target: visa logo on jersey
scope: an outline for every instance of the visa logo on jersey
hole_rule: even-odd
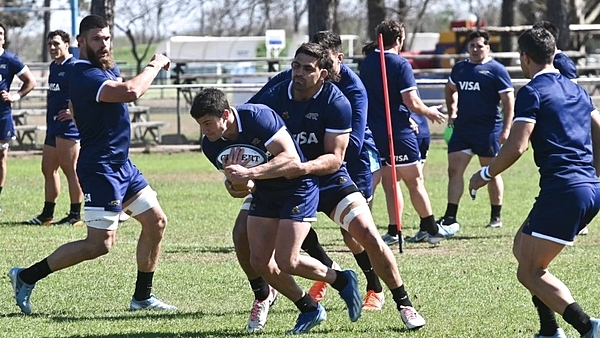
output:
[[[58,83],[49,83],[49,90],[52,91],[60,91],[60,87]]]
[[[480,91],[480,86],[478,82],[468,81],[458,81],[459,86],[460,90],[469,91]]]
[[[306,144],[315,144],[319,143],[319,141],[315,133],[310,133],[303,131],[299,133],[292,136],[294,137],[294,138],[299,145]]]

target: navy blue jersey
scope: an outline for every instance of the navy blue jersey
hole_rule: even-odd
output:
[[[411,113],[402,99],[402,93],[417,89],[417,85],[414,76],[412,68],[407,59],[393,52],[385,51],[386,74],[388,82],[388,91],[392,124],[392,132],[395,139],[401,139],[414,137],[414,133],[410,126],[409,118]],[[368,124],[372,131],[375,139],[387,138],[388,133],[387,128],[380,57],[380,52],[377,48],[375,52],[368,54],[361,64],[360,71],[360,77],[364,85],[367,89],[368,97]]]
[[[260,149],[266,153],[270,160],[272,157],[266,147],[275,140],[278,132],[284,132],[291,136],[282,119],[270,108],[261,104],[243,104],[233,110],[237,123],[239,133],[237,139],[233,140],[225,139],[220,139],[213,142],[209,141],[205,136],[202,140],[202,150],[211,163],[217,168],[217,155],[226,147],[235,144],[243,144],[252,145]],[[255,180],[256,188],[263,190],[270,189],[268,190],[294,189],[304,182],[314,181],[313,176],[303,176],[295,179],[278,178],[262,180]],[[297,143],[294,142],[298,154],[302,162],[306,161]]]
[[[73,66],[76,61],[77,60],[73,57],[66,58],[59,66],[54,60],[50,65],[50,70],[48,80],[49,91],[47,97],[47,108],[46,119],[48,130],[52,130],[58,128],[58,125],[62,124],[70,126],[74,126],[74,121],[66,121],[62,122],[57,120],[58,112],[65,109],[68,109],[69,97],[69,83],[73,68]]]
[[[557,69],[538,72],[530,82],[520,89],[516,97],[514,122],[521,121],[536,123],[530,138],[531,145],[534,151],[534,159],[540,173],[540,187],[544,190],[560,189],[580,183],[593,183],[598,182],[593,164],[591,133],[591,114],[595,109],[587,92],[582,88],[560,74]]]
[[[299,145],[308,160],[312,160],[324,154],[324,137],[326,132],[335,133],[349,133],[351,129],[352,110],[349,102],[340,90],[329,82],[325,82],[321,89],[311,99],[304,101],[293,101],[292,96],[292,80],[287,80],[277,84],[256,100],[270,107],[281,117]]]
[[[341,78],[339,82],[333,82],[342,92],[348,100],[352,108],[352,130],[350,134],[348,147],[345,155],[345,159],[349,174],[361,189],[371,186],[371,182],[359,182],[364,172],[371,171],[371,167],[369,153],[369,149],[376,149],[372,133],[367,123],[367,92],[361,80],[356,73],[345,65],[341,63],[340,74]],[[267,91],[278,83],[292,78],[291,70],[286,70],[271,78],[267,84],[257,93],[249,101],[254,102]]]
[[[81,149],[77,165],[103,163],[122,164],[127,161],[131,135],[129,112],[125,103],[118,103],[100,102],[99,97],[104,85],[109,81],[116,81],[116,75],[110,70],[104,70],[94,66],[88,60],[77,60],[73,67],[73,71],[69,84],[69,93],[74,110],[74,117],[81,136]]]
[[[577,71],[575,63],[566,55],[559,51],[554,56],[553,64],[556,69],[558,69],[561,74],[569,79],[577,79]]]
[[[488,57],[481,63],[473,63],[468,59],[459,62],[453,67],[449,78],[449,82],[456,86],[458,93],[458,115],[454,123],[454,129],[467,128],[471,132],[475,131],[484,134],[489,134],[495,129],[501,127],[502,121],[502,116],[500,111],[501,93],[514,91],[510,77],[505,67],[499,62]]]
[[[9,92],[14,76],[19,76],[24,73],[27,69],[25,65],[21,61],[14,53],[5,50],[0,56],[0,91],[3,90]],[[0,99],[0,114],[11,114],[11,104]]]

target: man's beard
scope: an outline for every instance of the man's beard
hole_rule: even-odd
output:
[[[101,58],[97,56],[96,52],[88,46],[87,45],[86,50],[88,60],[93,65],[104,70],[108,70],[114,68],[114,61],[111,56],[110,53],[106,56]]]

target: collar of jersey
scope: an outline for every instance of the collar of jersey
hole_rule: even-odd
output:
[[[293,100],[292,90],[293,80],[291,80],[288,86],[288,96],[290,100]],[[318,91],[314,94],[312,98],[314,99],[322,92],[324,85],[325,84],[323,84]]]
[[[492,57],[490,56],[488,56],[481,61],[482,62],[476,63],[473,62],[469,59],[471,58],[467,58],[468,62],[474,64],[484,64],[491,61],[492,59]]]
[[[559,74],[559,70],[557,69],[544,69],[534,74],[535,75],[531,78],[533,79],[537,77],[538,75],[549,74]]]

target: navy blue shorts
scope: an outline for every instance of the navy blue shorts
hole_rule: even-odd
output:
[[[448,143],[448,153],[458,152],[459,151],[470,150],[475,155],[482,157],[495,157],[500,149],[499,137],[500,135],[501,129],[499,128],[492,133],[486,134],[470,132],[463,129],[455,128]]]
[[[13,140],[16,138],[16,137],[13,120],[12,115],[9,110],[9,112],[8,113],[0,114],[0,140],[6,141]]]
[[[394,140],[394,147],[395,165],[398,166],[414,164],[421,160],[419,145],[416,136],[404,139],[398,139]],[[392,165],[392,161],[390,160],[389,147],[387,140],[384,142],[377,142],[378,150],[380,154],[382,163],[386,165]]]
[[[528,216],[523,227],[522,232],[531,236],[546,239],[561,244],[568,245],[572,245],[573,241],[579,230],[586,226],[595,216],[600,209],[600,184],[583,184],[563,189],[555,189],[549,192],[541,191],[535,202],[533,207]]]
[[[361,192],[351,179],[346,170],[342,168],[335,173],[327,176],[321,176],[319,184],[320,188],[319,204],[318,211],[325,213],[329,217],[332,212],[340,201],[350,194],[356,192]]]
[[[55,121],[52,123],[47,125],[47,130],[45,139],[44,144],[52,147],[56,147],[56,137],[77,141],[81,139],[80,138],[78,130],[73,122],[73,121]]]
[[[425,161],[427,157],[430,146],[430,137],[425,137],[421,138],[417,138],[418,145],[420,154],[421,161]]]
[[[122,164],[107,164],[85,165],[78,165],[77,169],[77,173],[84,196],[85,208],[108,211],[121,212],[123,202],[128,200],[148,185],[147,181],[137,167],[129,160]]]
[[[252,200],[250,203],[248,214],[252,216],[267,218],[288,219],[304,222],[315,222],[317,215],[317,209],[319,201],[319,189],[315,179],[313,183],[303,183],[299,188],[286,190],[274,191],[273,190],[265,191],[258,189],[252,194]]]

